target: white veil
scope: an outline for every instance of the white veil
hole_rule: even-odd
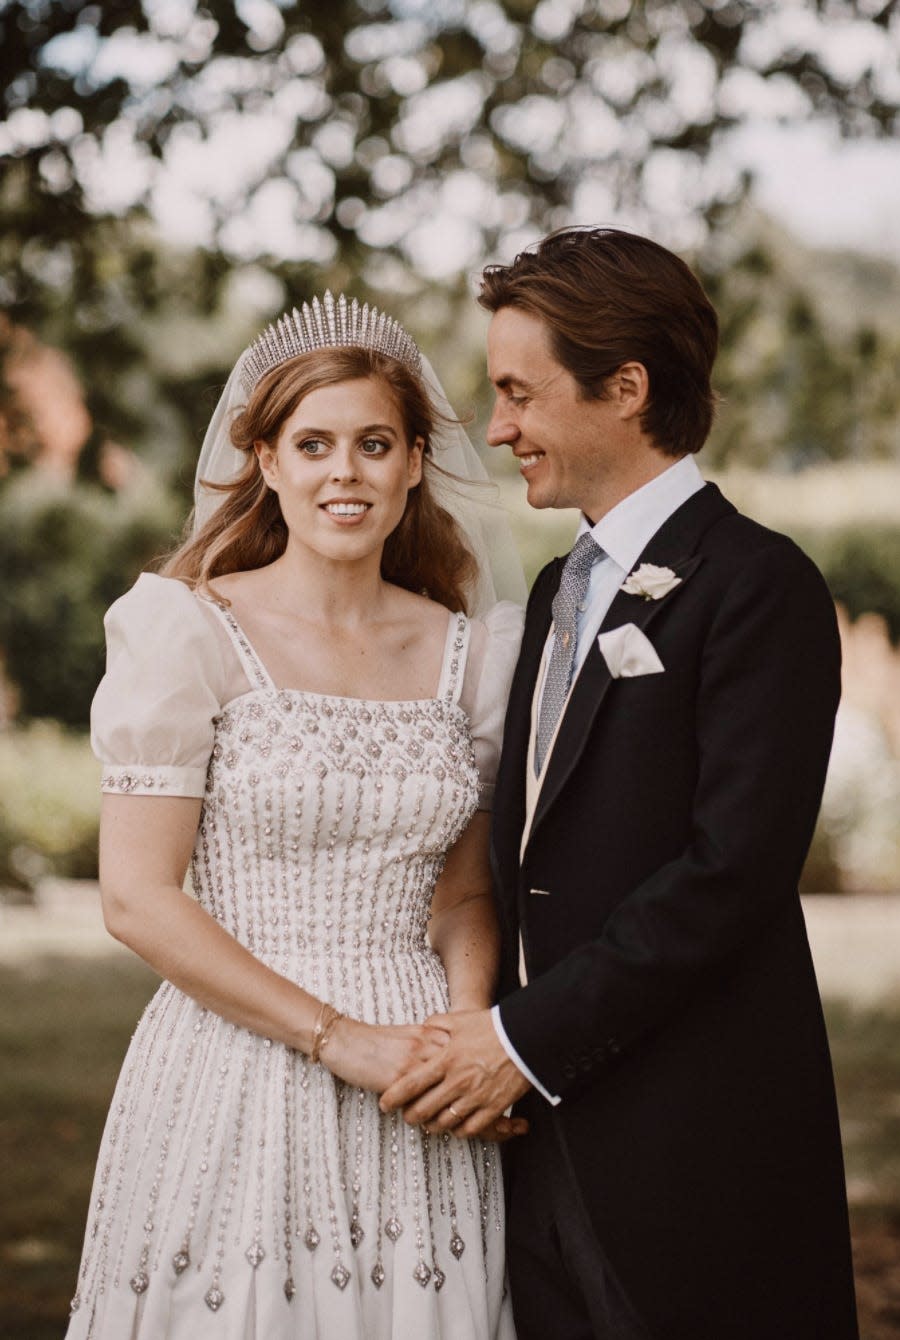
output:
[[[429,471],[429,484],[437,501],[456,519],[476,560],[478,576],[468,601],[470,614],[480,616],[501,599],[524,604],[527,592],[523,570],[507,516],[499,502],[498,492],[463,427],[456,420],[440,381],[429,361],[422,356],[422,375],[439,416],[431,441],[431,458],[441,469]],[[203,486],[209,483],[224,483],[235,477],[245,464],[245,455],[232,446],[229,429],[237,412],[246,404],[247,396],[241,376],[244,353],[233,368],[206,431],[195,474],[193,531],[194,535],[206,523],[224,499],[222,492]]]

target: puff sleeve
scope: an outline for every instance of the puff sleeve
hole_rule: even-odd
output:
[[[116,793],[202,797],[214,738],[214,720],[221,708],[225,679],[223,659],[212,621],[214,616],[182,581],[143,573],[133,588],[112,605],[106,615],[107,667],[91,707],[91,738],[93,750],[103,765],[101,789]]]
[[[492,808],[494,786],[502,742],[503,727],[510,685],[521,641],[524,615],[521,607],[511,602],[499,602],[479,621],[473,621],[471,647],[460,702],[468,714],[479,777],[479,809]]]

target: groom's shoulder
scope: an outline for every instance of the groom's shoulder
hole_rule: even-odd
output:
[[[824,578],[813,561],[793,538],[764,524],[732,507],[705,534],[701,543],[701,551],[725,582],[757,574],[763,580],[776,580],[780,582],[798,582],[807,587],[825,588]]]

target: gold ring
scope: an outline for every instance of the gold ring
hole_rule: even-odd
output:
[[[452,1104],[448,1104],[448,1111],[455,1117],[457,1121],[461,1121],[463,1119],[457,1111]]]

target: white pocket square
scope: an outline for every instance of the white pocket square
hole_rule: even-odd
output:
[[[664,667],[653,645],[636,625],[630,623],[598,635],[597,641],[612,678],[631,677],[664,672]]]

